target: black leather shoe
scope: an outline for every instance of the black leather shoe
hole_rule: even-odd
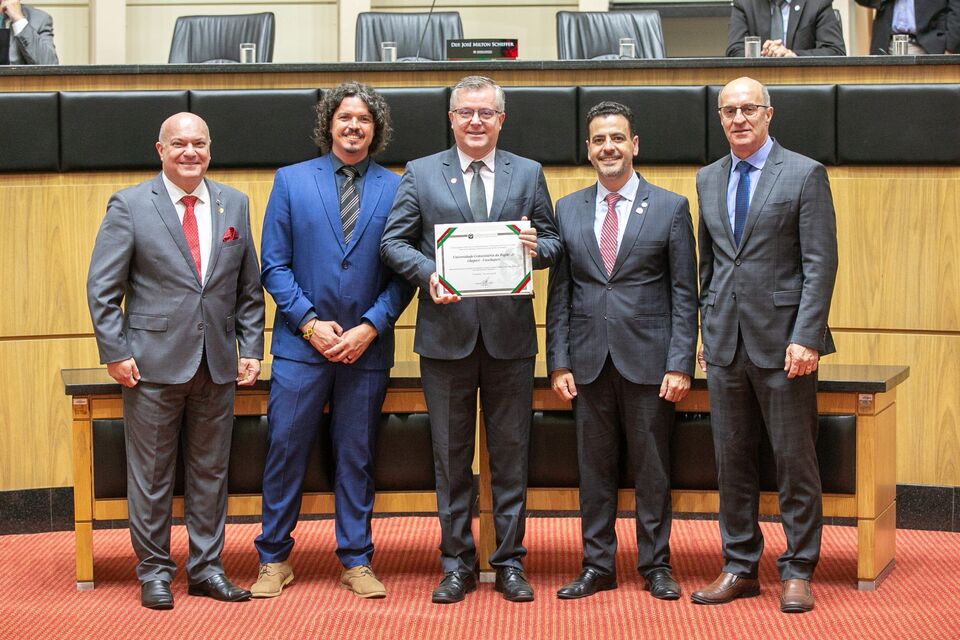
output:
[[[466,594],[477,590],[477,582],[476,575],[471,572],[454,572],[447,573],[439,584],[434,590],[432,594],[432,602],[440,604],[449,604],[459,602],[464,600]]]
[[[188,591],[189,595],[201,596],[205,596],[226,602],[237,602],[249,600],[252,594],[247,590],[237,587],[228,580],[224,574],[217,574],[204,581],[199,583],[189,585]]]
[[[585,568],[576,579],[559,589],[556,596],[561,599],[576,599],[590,596],[600,591],[616,589],[618,585],[617,584],[616,576],[612,574],[602,574],[591,568]]]
[[[670,569],[657,569],[644,577],[644,589],[650,591],[651,595],[655,598],[663,600],[676,600],[680,598],[681,592],[680,585],[673,579]]]
[[[526,579],[522,569],[511,567],[504,567],[497,570],[495,582],[495,590],[503,594],[504,599],[513,602],[529,602],[534,600],[534,592],[532,587]]]
[[[140,597],[142,606],[150,609],[161,610],[168,610],[174,607],[173,597],[169,587],[169,583],[161,580],[152,580],[141,583],[141,593]]]

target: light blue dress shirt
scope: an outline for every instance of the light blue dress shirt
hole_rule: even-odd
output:
[[[753,167],[750,171],[750,198],[751,202],[759,181],[759,177],[772,148],[775,139],[768,136],[766,142],[753,154],[745,159]],[[740,174],[736,170],[736,165],[742,160],[731,152],[732,163],[727,188],[727,211],[731,230],[735,225],[736,194],[740,179]]]

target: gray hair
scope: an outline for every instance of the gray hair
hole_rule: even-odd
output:
[[[496,108],[498,112],[505,113],[505,95],[503,89],[496,82],[489,78],[484,76],[468,76],[461,79],[454,87],[451,93],[449,106],[450,112],[456,108],[458,92],[462,90],[473,91],[482,90],[488,88],[494,88],[496,92]]]

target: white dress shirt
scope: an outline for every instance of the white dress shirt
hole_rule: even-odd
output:
[[[161,173],[168,194],[176,209],[179,220],[182,226],[186,205],[180,201],[185,195],[192,195],[199,198],[194,207],[194,212],[197,222],[200,254],[201,274],[201,284],[205,283],[211,250],[212,232],[212,222],[210,200],[208,189],[205,180],[201,181],[197,188],[189,194],[169,180],[167,176]]]

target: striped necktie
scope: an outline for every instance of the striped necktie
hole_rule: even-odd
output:
[[[349,243],[359,214],[359,193],[356,187],[355,180],[358,174],[356,167],[348,165],[345,165],[339,169],[346,178],[344,182],[340,196],[340,213],[345,243]]]
[[[616,210],[616,204],[622,197],[619,193],[611,192],[604,199],[607,205],[607,212],[601,228],[600,241],[600,251],[602,260],[608,276],[611,275],[616,261],[617,253],[618,227],[618,218]]]

